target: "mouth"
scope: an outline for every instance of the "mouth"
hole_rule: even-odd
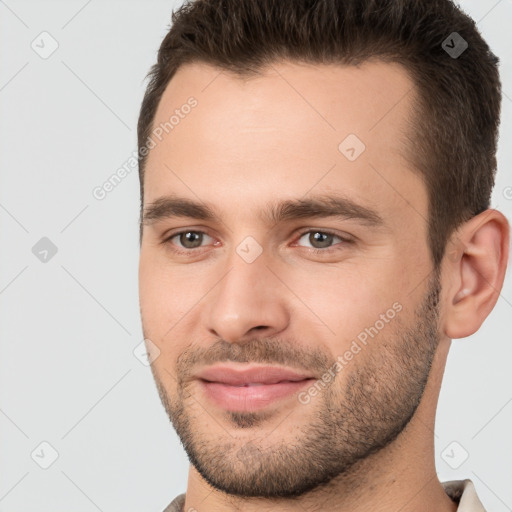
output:
[[[236,385],[232,385],[230,386],[237,387],[247,387],[260,386],[264,386],[271,385],[271,383],[246,383],[244,384]],[[279,384],[285,382],[301,382],[299,381],[288,381],[284,380],[286,381],[282,381],[274,383],[272,384]],[[208,381],[203,381],[206,382],[210,382]]]
[[[244,365],[238,367],[223,365],[206,368],[195,376],[198,381],[206,398],[217,406],[225,410],[242,412],[257,411],[269,406],[270,404],[290,398],[304,387],[311,384],[316,379],[311,375],[305,374],[290,368],[265,366],[250,366]]]

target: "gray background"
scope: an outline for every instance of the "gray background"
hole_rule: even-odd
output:
[[[128,161],[136,149],[136,123],[145,83],[144,77],[169,26],[174,1],[42,1],[0,0],[0,341],[0,512],[117,511],[161,511],[173,497],[186,489],[188,461],[159,401],[150,371],[133,353],[142,340],[137,293],[139,179],[134,166],[123,181],[101,201],[92,192]],[[435,438],[437,467],[441,481],[470,477],[488,510],[496,512],[512,511],[512,375],[510,371],[512,354],[512,281],[510,272],[494,312],[475,336],[453,342],[440,400]],[[467,1],[460,3],[475,20],[494,52],[500,57],[504,93],[498,177],[492,204],[512,219],[512,143],[512,94],[512,0]],[[51,56],[45,55],[57,41],[58,47]]]

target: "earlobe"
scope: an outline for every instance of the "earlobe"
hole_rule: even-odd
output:
[[[449,242],[458,246],[458,250],[450,249],[451,258],[445,262],[445,272],[450,274],[445,304],[444,329],[446,335],[451,339],[467,337],[477,331],[494,307],[501,291],[508,262],[509,246],[509,222],[499,211],[489,209],[472,218],[457,230],[456,242]]]

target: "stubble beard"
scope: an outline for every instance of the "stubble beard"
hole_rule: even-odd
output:
[[[364,357],[356,356],[342,372],[345,377],[343,390],[336,379],[306,406],[297,402],[297,407],[305,407],[304,416],[312,420],[298,427],[293,425],[293,438],[279,441],[274,432],[271,447],[264,446],[259,437],[257,427],[266,423],[273,415],[272,411],[242,412],[225,411],[225,418],[214,420],[198,401],[190,392],[186,378],[191,361],[180,357],[177,366],[178,396],[170,398],[157,375],[153,373],[161,401],[181,441],[191,463],[204,479],[214,488],[236,497],[285,498],[298,497],[328,484],[338,477],[350,480],[351,472],[369,456],[389,446],[410,422],[422,398],[439,339],[438,329],[440,284],[438,275],[435,271],[423,300],[416,312],[414,325],[395,328],[392,335],[376,337],[364,350]],[[267,340],[256,339],[249,344],[240,345],[223,343],[215,354],[210,354],[212,360],[283,362],[291,362],[290,354],[278,361],[275,342],[270,345]],[[226,423],[226,419],[237,434],[243,429],[252,429],[249,438],[226,434],[219,437],[218,421]],[[309,357],[312,363],[325,365],[325,371],[333,365],[326,356],[313,351]]]

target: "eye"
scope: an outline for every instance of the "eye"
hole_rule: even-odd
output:
[[[167,238],[163,243],[170,243],[177,246],[176,252],[184,252],[201,247],[202,243],[206,238],[211,240],[213,238],[203,232],[191,230],[187,230],[176,233]],[[175,238],[177,242],[172,242]]]
[[[346,238],[331,232],[318,230],[311,230],[303,232],[298,240],[299,243],[301,239],[305,239],[308,244],[309,242],[311,248],[316,252],[328,252],[335,240],[337,239],[343,243],[347,244],[353,242],[348,237]]]
[[[303,245],[299,242],[304,239],[307,245],[309,243],[309,252],[317,254],[323,254],[332,252],[354,242],[352,239],[327,231],[315,229],[310,229],[301,233],[294,245]],[[173,233],[162,241],[163,244],[169,246],[171,250],[178,254],[189,255],[197,255],[199,250],[205,247],[205,242],[210,242],[214,239],[204,232],[199,230],[189,229]],[[334,247],[341,244],[340,248]]]

